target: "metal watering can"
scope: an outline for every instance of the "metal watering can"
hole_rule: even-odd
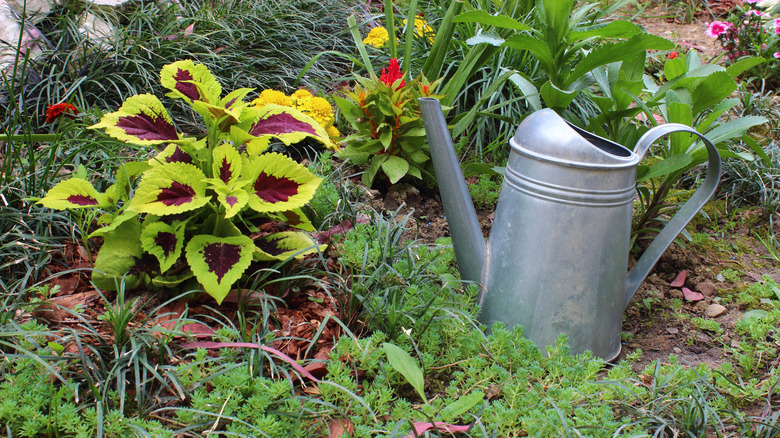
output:
[[[439,102],[433,98],[420,98],[419,103],[443,204],[445,209],[461,278],[482,284],[480,321],[489,326],[498,320],[510,327],[520,324],[524,329],[524,334],[541,348],[554,344],[561,333],[567,335],[572,354],[588,351],[609,362],[620,354],[622,314],[641,283],[666,249],[716,190],[721,170],[719,153],[710,141],[692,128],[679,124],[665,124],[650,129],[638,142],[633,151],[569,124],[549,108],[534,112],[521,123],[509,143],[511,149],[489,239],[485,243]],[[708,171],[703,183],[660,232],[627,276],[631,225],[637,166],[650,146],[659,138],[674,132],[687,132],[701,137],[708,151]]]

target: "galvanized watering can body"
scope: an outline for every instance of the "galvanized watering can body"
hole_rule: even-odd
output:
[[[485,245],[438,101],[422,97],[420,106],[462,279],[482,284],[480,321],[490,326],[499,321],[509,326],[522,325],[526,336],[541,348],[553,344],[561,334],[567,335],[572,354],[590,350],[597,357],[610,360],[619,355],[622,314],[629,301],[663,252],[715,191],[720,174],[720,160],[716,148],[696,131],[683,125],[667,124],[651,129],[632,150],[569,125],[551,109],[537,111],[525,119],[510,142],[511,149],[489,239]],[[637,166],[652,143],[666,134],[682,131],[702,137],[709,154],[707,175],[702,185],[662,230],[627,276],[627,268]]]

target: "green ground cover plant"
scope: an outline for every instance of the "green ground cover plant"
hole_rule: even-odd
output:
[[[122,22],[128,27],[108,53],[95,49],[81,86],[49,83],[48,93],[37,94],[33,74],[4,77],[11,103],[37,102],[27,119],[10,104],[3,129],[0,228],[0,434],[7,436],[219,436],[318,437],[723,436],[780,437],[777,362],[780,316],[780,287],[772,277],[752,278],[753,266],[739,266],[737,241],[724,242],[740,228],[759,224],[731,209],[739,200],[721,201],[691,226],[692,246],[704,248],[717,235],[718,271],[729,289],[717,290],[711,301],[737,308],[733,322],[706,317],[685,298],[670,298],[668,288],[647,293],[627,312],[626,321],[678,330],[694,346],[702,336],[725,353],[719,363],[692,363],[678,354],[652,355],[629,346],[640,334],[624,332],[627,354],[611,365],[589,354],[571,355],[565,338],[541,350],[523,336],[522,328],[494,325],[488,333],[478,319],[478,286],[460,282],[450,240],[419,241],[424,222],[401,207],[383,211],[369,183],[384,175],[392,184],[423,173],[425,144],[411,102],[417,93],[441,95],[463,151],[470,150],[472,193],[487,208],[495,202],[501,159],[493,132],[515,124],[535,106],[553,106],[575,123],[623,143],[653,124],[653,114],[696,127],[716,139],[724,155],[752,169],[773,169],[773,143],[746,131],[771,120],[731,96],[741,88],[739,74],[757,65],[753,59],[723,67],[704,63],[693,53],[664,61],[663,82],[644,71],[650,46],[664,50],[666,43],[626,22],[603,22],[625,2],[448,2],[411,0],[357,5],[341,2],[219,2],[146,3]],[[674,137],[657,150],[645,176],[654,221],[696,184],[700,146],[688,137]],[[303,85],[337,111],[332,120],[311,118],[291,105],[251,104],[250,86],[292,98]],[[279,255],[257,241],[297,227],[309,233],[306,242]],[[91,250],[98,250],[94,268],[57,267],[63,241],[83,249],[87,267]],[[379,20],[387,32],[386,46],[362,44],[369,23]],[[126,59],[141,76],[122,79],[120,61],[101,67],[100,56]],[[373,130],[357,111],[364,105],[380,112]],[[353,165],[358,152],[379,160],[368,170]],[[776,189],[765,183],[762,208],[771,211]],[[76,292],[62,279],[86,271]],[[409,122],[411,130],[397,137],[387,125]],[[73,16],[65,14],[51,23],[64,32]],[[352,164],[327,148],[340,141]],[[400,145],[406,165],[387,162]],[[339,80],[352,87],[357,76],[355,91],[334,91]],[[43,58],[22,60],[37,69],[46,67]],[[159,93],[183,105],[165,107]],[[56,55],[64,58],[69,46],[63,42]],[[41,108],[53,104],[48,123]],[[336,127],[343,136],[324,131]]]

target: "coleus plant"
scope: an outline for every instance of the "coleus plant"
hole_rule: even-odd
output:
[[[316,120],[293,108],[269,104],[260,109],[243,101],[252,89],[238,89],[223,97],[221,85],[204,65],[184,60],[164,66],[160,78],[168,97],[183,101],[201,116],[206,126],[206,138],[197,138],[178,132],[169,114],[159,99],[151,94],[132,95],[117,111],[107,114],[91,128],[102,129],[113,138],[134,144],[159,146],[159,152],[151,160],[125,163],[117,171],[115,181],[105,192],[100,192],[87,180],[74,176],[55,185],[39,203],[54,210],[100,208],[99,228],[89,236],[104,238],[91,276],[98,288],[113,289],[121,277],[130,289],[143,283],[153,287],[174,286],[186,281],[195,281],[220,304],[254,260],[284,260],[305,255],[322,249],[304,232],[315,230],[300,209],[311,200],[321,180],[306,168],[283,154],[266,152],[272,138],[289,145],[310,137],[328,146],[331,140]]]
[[[393,58],[378,78],[372,71],[369,79],[356,75],[356,84],[353,91],[346,91],[346,99],[335,95],[334,100],[344,117],[356,132],[344,139],[345,147],[337,154],[344,159],[349,159],[356,164],[360,165],[368,163],[368,169],[363,173],[362,182],[370,187],[378,174],[384,174],[390,184],[394,184],[407,175],[421,180],[430,175],[431,160],[417,101],[417,97],[440,97],[432,93],[441,80],[429,83],[423,75],[408,83],[404,79],[397,60]]]

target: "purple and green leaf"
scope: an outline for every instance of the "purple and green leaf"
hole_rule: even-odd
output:
[[[243,209],[248,204],[249,195],[244,188],[232,186],[223,185],[220,180],[220,185],[215,185],[211,187],[217,194],[217,200],[222,204],[225,209],[225,218],[229,218],[232,217]]]
[[[206,292],[214,298],[220,304],[235,282],[239,280],[251,263],[255,245],[251,238],[246,236],[220,237],[209,235],[196,235],[187,244],[185,251],[187,261],[196,277]]]
[[[229,185],[237,180],[241,174],[242,164],[242,159],[238,151],[230,143],[225,143],[213,149],[212,158],[212,174],[214,178],[221,180],[224,184]]]
[[[323,251],[328,245],[318,244],[307,234],[302,232],[289,231],[285,231],[266,236],[262,236],[254,241],[256,248],[254,256],[255,260],[264,260],[268,261],[279,260],[286,260],[293,257],[299,259],[311,254],[315,254],[319,251]]]
[[[138,213],[148,213],[161,216],[181,213],[197,209],[205,205],[210,201],[210,197],[206,195],[206,177],[200,169],[193,165],[179,162],[171,162],[154,167],[146,172],[140,182],[134,196],[127,208]]]
[[[250,134],[257,137],[272,137],[278,139],[287,145],[299,142],[307,138],[312,138],[327,146],[331,146],[331,141],[327,133],[317,121],[294,108],[273,104],[267,104],[260,109],[246,108],[253,111],[250,124],[246,127],[246,131]]]
[[[256,211],[268,213],[291,210],[302,207],[310,201],[322,179],[312,174],[306,167],[279,153],[266,153],[252,159],[243,168],[242,179],[250,181],[245,188],[249,195],[248,206]]]
[[[172,225],[158,221],[145,224],[141,233],[141,244],[143,249],[157,258],[160,264],[160,272],[163,273],[170,269],[180,257],[182,252],[184,240],[185,222],[176,222]]]
[[[98,192],[90,182],[79,178],[70,178],[59,183],[50,189],[43,198],[36,203],[57,210],[78,209],[96,207],[107,207],[111,206],[108,197],[104,194]]]
[[[196,101],[214,104],[219,102],[222,91],[221,85],[204,64],[196,64],[191,60],[182,60],[167,65],[163,67],[160,73],[161,84],[170,91],[167,96],[173,98],[181,98],[191,104]]]
[[[182,136],[176,130],[168,113],[158,98],[150,94],[143,94],[132,96],[125,101],[118,111],[104,115],[99,123],[91,126],[92,129],[104,128],[106,133],[112,137],[127,142],[142,145],[149,145],[183,141]]]

